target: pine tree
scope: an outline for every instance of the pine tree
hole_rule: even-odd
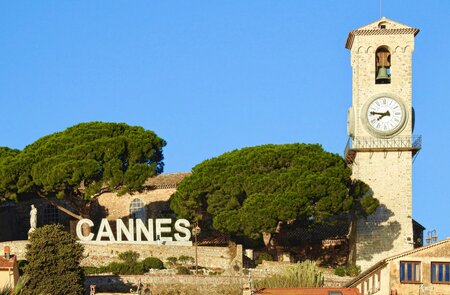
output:
[[[75,237],[64,231],[63,225],[47,225],[35,230],[30,237],[30,242],[27,246],[26,258],[29,263],[25,268],[25,273],[29,279],[25,286],[22,294],[64,294],[68,295],[83,294],[83,272],[80,266],[80,262],[83,256],[84,247],[76,241]]]

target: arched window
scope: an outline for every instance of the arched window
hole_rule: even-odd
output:
[[[378,24],[379,29],[387,29],[387,27],[388,23],[385,21],[383,21]]]
[[[145,205],[139,198],[134,198],[130,204],[129,215],[130,213],[130,218],[134,219],[138,219],[145,220],[147,217],[147,211]]]
[[[58,209],[54,206],[50,204],[49,204],[45,207],[43,217],[44,221],[44,224],[54,224],[59,222],[59,214]]]
[[[391,55],[389,51],[386,47],[382,46],[377,49],[375,55],[375,65],[376,69],[375,74],[375,83],[378,84],[390,84],[391,82],[391,73],[390,69],[391,65]]]

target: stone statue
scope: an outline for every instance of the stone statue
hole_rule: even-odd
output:
[[[28,231],[28,235],[29,235],[36,229],[37,225],[37,210],[35,206],[33,205],[31,205],[30,218],[30,230]]]

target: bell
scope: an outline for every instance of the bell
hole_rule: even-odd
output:
[[[379,84],[385,84],[390,82],[390,76],[389,76],[386,68],[385,67],[381,67],[378,69],[378,73],[376,78],[376,82]]]

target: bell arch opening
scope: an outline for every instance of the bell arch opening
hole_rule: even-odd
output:
[[[381,46],[376,50],[375,55],[375,84],[390,84],[391,82],[391,54],[389,50],[386,46]]]

